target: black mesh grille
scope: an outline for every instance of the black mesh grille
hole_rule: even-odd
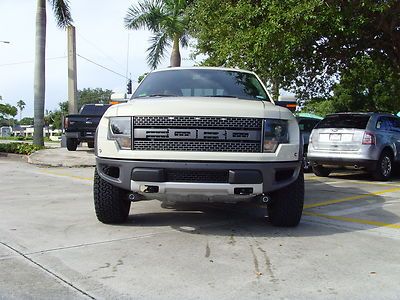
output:
[[[262,119],[256,118],[225,117],[204,117],[182,116],[169,117],[167,116],[138,116],[134,118],[134,127],[157,127],[190,128],[222,128],[226,129],[230,128],[243,129],[262,129]]]
[[[210,142],[206,141],[202,142],[198,141],[163,141],[141,140],[134,140],[134,150],[151,151],[187,151],[210,152],[245,152],[252,153],[261,152],[261,144],[258,142],[253,143],[251,142]]]
[[[167,174],[167,181],[172,182],[184,182],[193,183],[191,182],[200,183],[227,183],[229,175],[228,171],[212,170],[206,170],[208,171],[200,170],[182,170],[168,170],[166,174]]]

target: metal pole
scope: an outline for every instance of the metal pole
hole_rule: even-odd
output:
[[[78,112],[77,97],[77,74],[76,51],[76,46],[75,27],[71,25],[67,27],[68,45],[68,111],[71,115]]]

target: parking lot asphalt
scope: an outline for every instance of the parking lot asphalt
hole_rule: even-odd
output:
[[[161,207],[158,201],[139,202],[132,205],[130,218],[126,224],[110,226],[99,223],[95,217],[92,198],[93,168],[39,167],[13,156],[0,158],[0,298],[74,299],[79,298],[106,299],[110,298],[159,299],[257,299],[273,298],[292,299],[398,299],[400,294],[400,183],[400,177],[386,183],[370,181],[367,175],[354,172],[336,173],[328,178],[318,178],[311,174],[306,174],[306,194],[304,215],[299,226],[295,228],[275,228],[264,219],[257,218],[235,206],[189,204]]]

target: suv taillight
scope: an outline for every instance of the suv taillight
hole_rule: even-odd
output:
[[[64,128],[65,130],[68,126],[68,117],[65,117],[64,120]]]
[[[363,137],[362,144],[365,145],[375,145],[376,143],[375,135],[374,134],[369,132],[365,132]]]

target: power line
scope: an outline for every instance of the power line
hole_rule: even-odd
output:
[[[126,77],[126,76],[119,73],[100,64],[95,62],[94,61],[87,58],[79,54],[76,55],[83,59],[87,61],[104,69],[117,75],[122,77],[126,79],[130,79]]]
[[[77,31],[77,35],[81,38],[87,43],[97,50],[100,53],[104,55],[104,57],[112,61],[118,65],[120,66],[118,67],[123,67],[121,63],[117,61],[109,55],[98,46],[94,43],[89,40],[81,34],[78,32]]]
[[[79,54],[76,55],[79,56],[79,57],[93,64],[117,75],[123,77],[123,78],[128,80],[129,78],[126,76],[113,70],[98,63],[94,61]],[[30,64],[36,62],[33,60],[29,60],[31,61],[24,61],[11,63],[5,64],[0,64],[0,67],[6,66],[19,65],[26,64]],[[56,57],[46,58],[46,60],[50,60],[63,59],[68,57],[66,56],[58,56],[60,57]]]
[[[1,64],[0,67],[5,66],[19,65],[26,64],[34,63],[36,61],[32,60],[30,61],[25,61],[10,63],[5,64]],[[58,57],[46,58],[46,60],[53,60],[66,58],[68,56],[62,56]]]

